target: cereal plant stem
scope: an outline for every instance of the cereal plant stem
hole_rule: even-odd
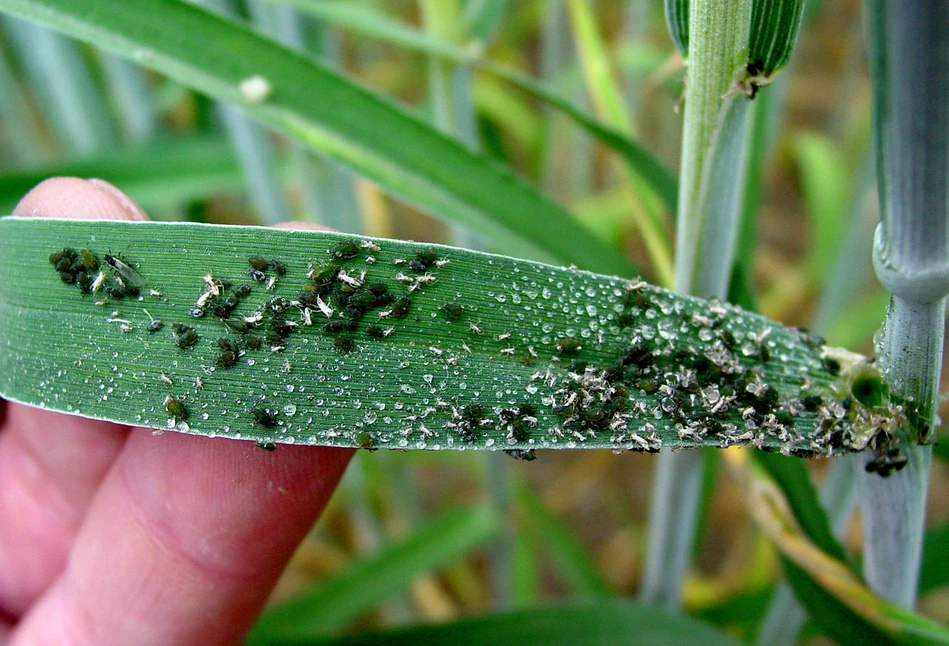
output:
[[[892,392],[906,400],[910,421],[902,428],[901,449],[908,462],[905,468],[884,479],[869,473],[860,473],[864,534],[864,573],[871,588],[886,599],[908,607],[915,605],[931,448],[919,444],[932,438],[943,353],[945,315],[949,285],[949,104],[949,5],[939,0],[907,0],[899,3],[871,0],[866,4],[869,11],[871,76],[873,87],[874,126],[881,218],[874,245],[874,265],[879,279],[892,295],[879,349],[884,378]]]
[[[745,119],[748,101],[733,89],[737,76],[745,67],[752,0],[696,0],[691,3],[689,21],[690,47],[684,119],[676,248],[676,290],[706,298],[726,296],[736,235],[745,152]],[[642,594],[643,600],[674,609],[680,606],[682,581],[693,551],[701,483],[702,456],[697,452],[671,453],[665,450],[659,457],[651,501],[649,542]]]

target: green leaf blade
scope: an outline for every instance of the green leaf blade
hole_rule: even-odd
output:
[[[680,296],[645,283],[442,246],[364,238],[336,233],[182,223],[80,221],[0,218],[0,240],[9,252],[0,261],[5,276],[0,293],[0,394],[19,402],[135,425],[265,442],[408,449],[463,449],[610,448],[654,451],[660,447],[748,444],[794,453],[827,454],[862,448],[867,439],[833,403],[848,396],[844,380],[827,367],[821,346],[801,333],[731,306]],[[63,247],[94,252],[105,269],[102,289],[83,295],[75,284],[63,284],[47,257]],[[106,253],[121,257],[146,281],[137,297],[117,298],[106,293],[118,280],[101,261]],[[382,284],[393,299],[409,298],[408,311],[396,314],[394,304],[366,306],[357,320],[345,289],[364,299],[372,283]],[[332,261],[345,271],[330,282],[321,305],[304,301],[320,270]],[[268,274],[260,284],[247,277],[253,256],[285,263],[286,275]],[[215,317],[216,307],[243,281],[252,291],[228,316],[231,327]],[[193,327],[194,342],[180,344],[173,325]],[[187,419],[166,409],[167,396],[187,407]],[[807,392],[826,404],[809,411],[801,401]],[[339,245],[351,245],[355,258],[333,259]],[[249,321],[243,337],[232,329],[235,320]],[[222,361],[230,341],[238,344],[230,360]],[[153,318],[164,322],[161,331],[148,331]],[[263,338],[262,347],[251,347],[247,336]],[[438,264],[416,265],[428,253]],[[206,311],[197,319],[191,313],[199,305]],[[328,332],[326,324],[352,327]]]
[[[320,153],[349,166],[394,194],[436,215],[473,228],[498,243],[515,240],[542,258],[577,263],[589,269],[619,274],[631,273],[631,265],[618,251],[604,244],[570,217],[568,213],[501,166],[442,135],[418,119],[336,73],[222,17],[177,0],[1,0],[1,9],[120,54],[223,102],[238,105],[252,117],[293,136]],[[263,79],[269,91],[255,98],[243,95],[240,83],[256,77]]]

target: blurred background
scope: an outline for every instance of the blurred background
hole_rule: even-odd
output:
[[[638,141],[675,171],[678,166],[684,67],[669,35],[660,0],[540,1],[447,0],[247,2],[209,1],[203,3],[332,66],[537,185],[605,240],[623,250],[653,283],[668,280],[668,266],[643,240],[640,224],[651,212],[672,241],[672,216],[640,196],[612,153],[544,101],[486,72],[433,55],[434,43],[448,43],[531,76],[557,95]],[[284,600],[327,580],[348,585],[352,600],[332,618],[331,627],[352,630],[450,618],[565,599],[636,595],[640,585],[654,456],[603,451],[547,451],[529,463],[498,454],[360,452],[334,501],[295,558],[274,596]],[[21,196],[44,177],[63,174],[106,179],[130,195],[155,219],[267,224],[288,219],[312,219],[352,233],[449,243],[504,253],[475,232],[456,229],[387,197],[375,186],[249,121],[242,114],[131,63],[5,16],[0,21],[0,210],[8,214]],[[771,318],[820,333],[832,344],[872,354],[874,334],[884,317],[887,297],[873,276],[869,252],[877,215],[870,127],[869,91],[860,1],[810,0],[791,63],[755,100],[753,153],[740,250],[758,310]],[[781,574],[775,551],[748,516],[741,491],[722,469],[712,469],[709,478],[697,556],[686,583],[684,609],[744,639],[752,639]],[[934,535],[949,536],[949,450],[936,447],[927,523]],[[941,575],[926,579],[921,611],[949,622],[949,594]],[[843,531],[845,546],[858,553],[861,527],[854,513]],[[371,593],[374,571],[397,583],[381,593]],[[829,464],[817,461],[810,465],[818,483]],[[804,629],[804,642],[822,639]]]

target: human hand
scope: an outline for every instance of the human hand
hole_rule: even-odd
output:
[[[38,644],[74,645],[235,644],[249,630],[291,555],[324,508],[352,455],[352,450],[322,447],[283,446],[271,453],[254,448],[254,443],[170,433],[154,436],[151,429],[123,426],[0,401],[0,645],[19,646]],[[42,182],[21,201],[14,213],[21,216],[141,220],[147,217],[127,196],[104,182],[61,177]]]

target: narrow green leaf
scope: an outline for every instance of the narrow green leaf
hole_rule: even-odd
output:
[[[565,525],[529,487],[524,486],[518,490],[518,499],[522,508],[528,516],[531,526],[538,531],[543,542],[552,556],[560,575],[575,597],[580,598],[608,598],[611,594],[610,587],[598,570],[595,562],[573,534],[570,528]]]
[[[0,0],[1,9],[125,56],[226,103],[237,104],[251,117],[285,132],[324,155],[347,164],[393,193],[439,216],[472,227],[501,246],[512,237],[541,256],[619,274],[630,273],[631,266],[620,253],[597,240],[566,213],[502,167],[437,133],[429,126],[332,71],[234,23],[179,0]],[[250,92],[244,83],[254,79],[259,92]]]
[[[499,519],[488,507],[452,510],[428,523],[408,537],[384,548],[376,554],[358,561],[338,575],[323,582],[310,591],[273,608],[263,614],[246,642],[247,646],[310,640],[335,632],[342,624],[372,609],[375,605],[407,587],[420,576],[444,565],[476,548],[500,530]]]
[[[616,152],[651,185],[671,213],[675,213],[678,190],[676,177],[661,161],[615,127],[603,124],[540,83],[511,68],[480,58],[478,52],[463,48],[435,39],[366,8],[352,3],[335,1],[315,2],[308,0],[280,0],[281,2],[295,6],[321,19],[364,36],[374,38],[422,53],[444,57],[459,63],[470,64],[510,83],[519,89],[543,100],[568,116],[591,135]]]
[[[599,447],[653,451],[661,447],[752,445],[811,455],[861,449],[886,418],[855,405],[848,411],[837,403],[849,394],[849,372],[874,374],[859,356],[822,347],[807,335],[727,305],[679,295],[635,281],[435,245],[363,238],[337,233],[178,223],[81,221],[0,218],[3,280],[0,288],[0,393],[11,399],[60,411],[155,428],[262,441],[362,447],[508,449]],[[73,277],[83,265],[51,267],[49,255],[65,248],[96,254],[101,271]],[[276,259],[287,268],[284,276],[269,267],[256,283],[248,275],[252,258],[259,267]],[[121,257],[133,270],[106,266],[105,254]],[[122,298],[120,281],[139,287],[140,296]],[[246,281],[251,293],[231,301],[232,292]],[[169,396],[185,407],[187,414],[169,408]],[[150,330],[152,319],[164,321],[161,330]],[[374,295],[384,293],[396,301],[378,302]]]
[[[189,200],[205,198],[217,192],[239,190],[242,179],[239,168],[227,143],[219,137],[195,136],[185,138],[165,139],[111,151],[107,154],[17,171],[0,175],[0,212],[9,213],[23,195],[44,179],[57,176],[94,177],[104,179],[118,186],[146,210],[179,205]]]
[[[450,644],[454,646],[522,646],[526,644],[542,644],[546,646],[591,646],[608,644],[618,646],[735,646],[736,642],[727,635],[689,617],[665,612],[653,607],[633,604],[620,600],[605,600],[595,602],[553,606],[471,618],[443,625],[421,626],[320,641],[274,640],[266,643],[274,645],[351,646],[363,645],[384,646],[418,646]]]
[[[762,453],[754,453],[754,458],[781,488],[789,503],[796,519],[804,533],[813,543],[838,560],[846,561],[846,553],[834,535],[827,515],[820,503],[806,466],[802,461],[789,459],[784,456]]]

